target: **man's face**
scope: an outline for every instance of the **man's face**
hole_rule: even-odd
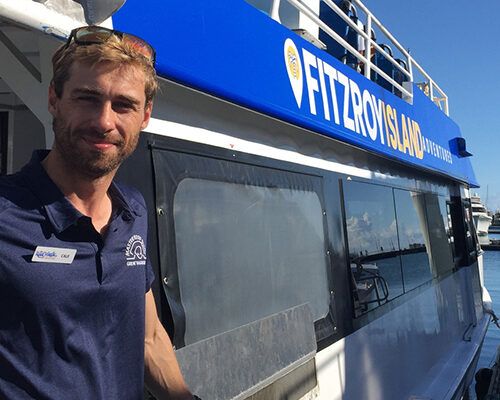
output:
[[[98,178],[115,171],[119,166],[136,148],[140,131],[146,127],[150,119],[152,104],[145,105],[145,81],[144,72],[136,66],[127,66],[117,67],[104,63],[92,67],[76,62],[71,68],[70,78],[64,85],[63,92],[60,98],[56,95],[52,85],[49,90],[49,110],[53,117],[53,128],[55,136],[54,149],[68,166],[74,168],[78,173],[91,178]]]

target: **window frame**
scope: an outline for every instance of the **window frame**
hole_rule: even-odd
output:
[[[397,296],[389,299],[376,307],[364,311],[356,314],[355,303],[356,290],[354,288],[354,279],[350,279],[350,290],[352,299],[352,314],[356,326],[363,320],[371,320],[385,313],[387,307],[391,308],[403,302],[410,295],[415,295],[429,286],[435,281],[443,279],[454,271],[436,277],[432,276],[428,280],[413,288],[408,290],[403,271],[403,263],[401,256],[398,215],[397,211],[395,191],[417,192],[424,195],[424,202],[427,202],[426,195],[430,194],[435,195],[439,198],[443,197],[447,204],[453,204],[453,196],[449,195],[444,197],[442,193],[435,192],[428,190],[422,190],[396,185],[388,185],[381,182],[358,178],[353,179],[347,176],[340,179],[342,208],[344,232],[346,240],[346,262],[349,267],[351,261],[350,257],[349,236],[347,226],[347,221],[346,186],[351,183],[358,183],[382,187],[386,188],[391,191],[393,212],[394,212],[397,229],[397,241],[398,247],[397,254],[402,274],[402,278],[403,292]],[[425,214],[427,229],[429,223],[427,205],[425,207]],[[452,219],[450,230],[454,235],[456,228]],[[455,264],[455,258],[451,261]],[[430,248],[425,251],[430,251]]]
[[[159,248],[159,265],[163,281],[163,291],[171,310],[174,327],[173,342],[176,347],[184,347],[185,317],[178,281],[178,269],[173,212],[175,194],[179,184],[186,178],[203,179],[231,183],[240,183],[266,187],[273,187],[277,185],[290,190],[290,186],[280,182],[276,175],[282,176],[296,177],[295,188],[314,192],[319,200],[323,215],[323,233],[325,249],[327,285],[330,295],[328,314],[322,319],[315,321],[316,338],[318,342],[327,340],[337,333],[337,325],[334,296],[333,261],[331,255],[327,210],[324,191],[324,176],[308,168],[297,168],[286,162],[274,161],[258,156],[241,155],[236,152],[231,152],[231,157],[200,151],[190,151],[159,145],[155,143],[150,145],[152,161],[155,179],[155,192],[157,215],[157,234],[159,243],[167,243]],[[240,171],[252,169],[262,174],[261,182],[249,182],[244,180],[245,174],[239,173],[222,173],[219,165],[225,165]],[[166,169],[159,159],[160,154],[166,154],[170,159],[170,165]],[[192,158],[199,160],[205,167],[196,166]],[[162,171],[168,170],[168,177],[162,176]],[[303,181],[304,187],[300,187],[299,181]],[[265,185],[266,182],[274,182],[273,184]]]

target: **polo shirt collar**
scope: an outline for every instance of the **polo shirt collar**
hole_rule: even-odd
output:
[[[56,232],[60,233],[76,223],[81,217],[87,217],[77,210],[63,194],[57,186],[51,179],[41,164],[50,151],[46,150],[37,150],[33,152],[31,160],[21,171],[34,194],[39,200]],[[113,181],[109,191],[113,204],[115,216],[123,212],[133,220],[136,215],[140,215],[137,207],[131,207],[123,193]]]
[[[128,216],[133,219],[137,216],[141,217],[143,213],[140,204],[132,197],[127,196],[117,184],[113,181],[108,191],[109,194],[113,202],[113,208],[117,208],[116,209],[118,213],[122,211]]]

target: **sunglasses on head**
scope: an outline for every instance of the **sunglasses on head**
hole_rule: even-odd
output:
[[[78,45],[84,45],[101,44],[107,42],[112,36],[116,36],[129,45],[147,59],[154,65],[156,56],[154,48],[144,40],[134,35],[98,26],[85,26],[72,30],[65,46],[68,47],[72,41]]]

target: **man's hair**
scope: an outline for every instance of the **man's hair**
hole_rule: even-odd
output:
[[[53,72],[52,84],[57,96],[62,96],[64,84],[69,80],[72,66],[76,61],[91,66],[101,63],[109,63],[118,67],[128,65],[136,66],[143,70],[145,78],[145,90],[146,104],[150,103],[153,99],[158,89],[158,81],[153,62],[140,53],[133,45],[113,34],[107,41],[99,44],[79,45],[73,41],[68,45],[64,44],[56,51],[52,58]]]

